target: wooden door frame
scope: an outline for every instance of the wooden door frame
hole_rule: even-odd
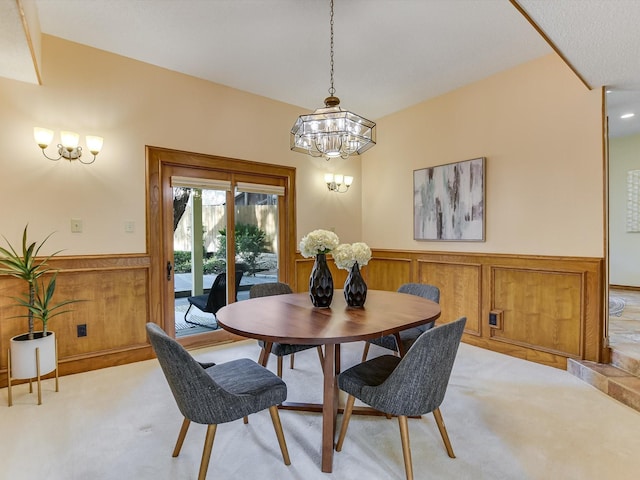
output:
[[[218,172],[230,175],[233,184],[236,178],[244,179],[248,174],[254,179],[259,176],[262,184],[279,185],[285,187],[285,196],[278,201],[278,212],[279,230],[284,235],[279,235],[279,281],[291,284],[295,276],[296,210],[295,168],[251,161],[175,150],[160,147],[146,146],[146,208],[147,252],[150,257],[149,302],[150,321],[157,323],[171,336],[175,335],[174,321],[165,321],[168,314],[164,293],[166,286],[166,265],[168,260],[163,238],[163,219],[174,206],[168,199],[173,198],[170,185],[162,183],[162,175],[167,166],[186,167],[211,172]],[[193,346],[206,345],[233,340],[239,338],[222,330],[179,339],[184,345]]]

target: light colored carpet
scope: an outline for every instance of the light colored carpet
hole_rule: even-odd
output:
[[[415,475],[417,479],[522,480],[566,480],[637,479],[640,471],[640,414],[563,371],[462,344],[454,368],[450,385],[441,409],[457,459],[448,458],[432,415],[409,421]],[[203,445],[205,427],[193,424],[178,458],[170,457],[182,420],[156,359],[60,378],[60,393],[53,392],[53,380],[45,382],[42,406],[35,406],[35,397],[24,384],[14,389],[14,407],[6,407],[6,389],[0,390],[0,436],[1,478],[16,480],[177,480],[196,479]],[[247,426],[241,420],[218,426],[208,475],[209,479],[401,480],[405,479],[397,420],[377,417],[353,416],[342,452],[335,453],[333,474],[320,472],[321,415],[284,411],[280,414],[293,465],[283,465],[268,412],[252,415]],[[296,368],[291,371],[285,361],[284,380],[288,383],[289,400],[310,401],[321,399],[322,379],[316,351],[310,350],[296,354]],[[253,340],[192,352],[199,360],[221,362],[241,357],[258,358],[259,347]],[[342,346],[343,369],[357,362],[362,351],[362,342]],[[373,345],[372,354],[383,352]],[[275,370],[275,358],[268,367]]]
[[[621,316],[625,306],[625,300],[620,297],[611,296],[610,294],[609,299],[609,315],[612,316],[617,316],[617,317]]]

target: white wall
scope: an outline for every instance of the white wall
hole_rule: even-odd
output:
[[[626,232],[627,197],[627,171],[632,170],[640,170],[640,134],[625,137],[611,139],[609,145],[609,234],[610,284],[617,285],[640,287],[640,232]]]
[[[315,228],[334,228],[343,241],[352,242],[360,239],[361,195],[360,158],[332,163],[289,151],[289,132],[297,117],[307,110],[215,84],[53,37],[43,36],[42,66],[43,86],[0,78],[0,233],[14,243],[19,242],[23,227],[28,221],[32,239],[39,239],[53,231],[57,232],[48,245],[47,252],[64,248],[67,255],[123,253],[143,253],[145,249],[145,144],[160,147],[297,167],[297,239]],[[90,134],[104,136],[104,146],[94,165],[45,160],[33,139],[34,125],[56,130],[55,143],[59,142],[59,130],[74,130],[83,136]],[[355,176],[354,184],[346,195],[327,191],[323,173],[333,171]],[[80,234],[70,232],[71,218],[82,218],[84,231]],[[135,221],[135,233],[124,233],[124,221]],[[56,146],[50,146],[48,152],[53,155]]]
[[[363,235],[365,241],[380,248],[600,257],[604,256],[604,209],[602,91],[588,91],[584,86],[557,56],[549,55],[407,109],[378,121],[378,145],[367,153],[363,161]],[[486,242],[413,241],[413,170],[470,159],[486,156]]]
[[[378,123],[378,144],[363,157],[329,162],[289,151],[289,130],[299,114],[307,110],[204,81],[52,37],[43,36],[43,86],[37,86],[0,78],[0,233],[16,243],[26,221],[35,239],[57,230],[49,249],[65,249],[65,254],[142,253],[145,249],[145,145],[293,166],[297,169],[297,239],[315,228],[334,228],[344,242],[364,241],[377,248],[558,255],[603,256],[603,184],[601,91],[588,91],[554,54],[528,63],[381,119]],[[487,157],[486,242],[418,242],[413,240],[412,170],[481,156]],[[74,130],[82,135],[97,134],[105,137],[104,149],[93,166],[62,161],[55,163],[44,159],[32,138],[33,126]],[[346,195],[328,192],[322,178],[327,170],[355,176],[354,184]],[[70,218],[81,218],[85,224],[83,234],[70,233]],[[135,221],[136,231],[132,234],[124,232],[124,221]],[[256,131],[250,138],[245,131]]]

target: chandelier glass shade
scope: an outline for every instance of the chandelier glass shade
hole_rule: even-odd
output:
[[[340,157],[345,158],[351,155],[357,155],[361,154],[376,144],[376,123],[340,107],[338,97],[328,97],[325,101],[325,108],[316,109],[314,113],[299,116],[291,131],[290,144],[292,150],[310,155],[314,157],[324,157],[328,159]],[[338,104],[332,105],[332,99],[337,100]]]
[[[299,116],[290,133],[290,144],[291,150],[307,154],[313,157],[323,157],[328,160],[339,157],[345,159],[351,155],[360,155],[376,144],[376,126],[374,122],[349,111],[341,108],[339,98],[335,96],[334,79],[334,1],[330,0],[330,80],[329,97],[325,98],[325,107],[316,109],[313,113]]]

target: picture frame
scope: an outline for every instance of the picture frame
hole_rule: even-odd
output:
[[[433,241],[485,241],[485,156],[468,160],[415,170],[413,173],[414,189],[414,239]]]
[[[640,232],[640,170],[631,170],[627,172],[627,204],[626,227],[626,232],[633,233]]]

